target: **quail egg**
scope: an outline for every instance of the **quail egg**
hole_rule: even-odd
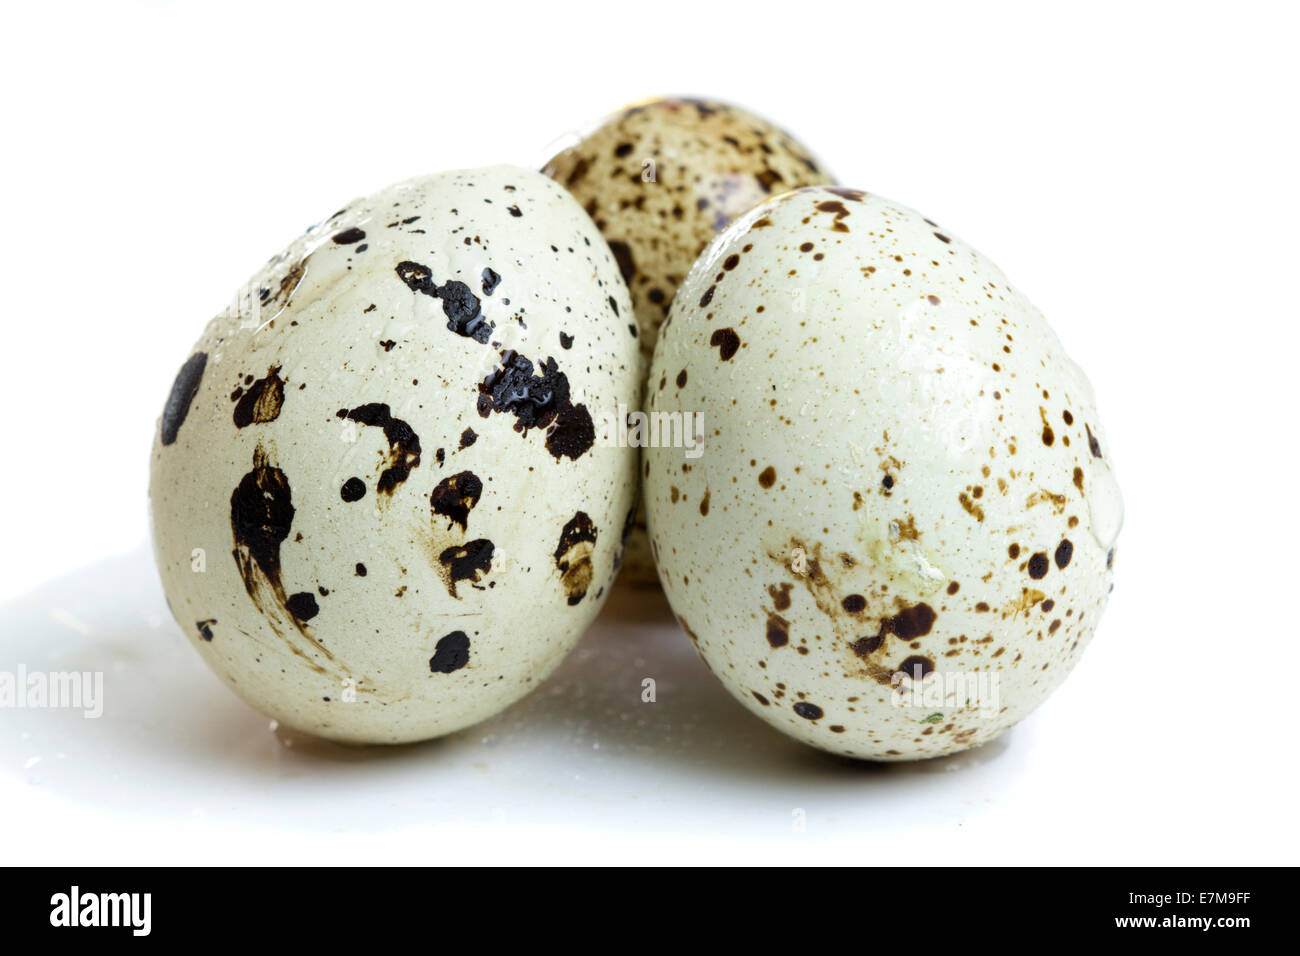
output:
[[[810,186],[770,200],[737,219],[705,250],[678,291],[671,318],[662,326],[647,386],[650,424],[671,433],[681,419],[706,437],[696,457],[663,443],[647,448],[644,490],[651,540],[664,588],[681,625],[710,669],[744,706],[785,733],[823,750],[860,758],[902,760],[949,754],[987,742],[1031,712],[1063,681],[1093,636],[1110,589],[1123,505],[1092,388],[1040,314],[991,262],[942,226],[901,205],[851,189]]]
[[[648,360],[677,288],[706,244],[732,220],[766,199],[796,187],[833,182],[831,176],[807,148],[772,123],[732,104],[711,100],[666,97],[633,105],[609,117],[545,163],[543,172],[560,182],[580,201],[608,241],[631,294],[640,333],[640,345]],[[656,574],[644,539],[644,519],[641,515],[628,549],[625,578],[634,582],[653,582]]]
[[[346,742],[404,742],[447,734],[495,714],[539,684],[574,645],[604,602],[630,527],[637,478],[635,451],[597,434],[608,409],[638,402],[642,369],[631,304],[610,249],[576,201],[548,177],[515,167],[491,167],[415,178],[349,204],[278,254],[208,326],[179,370],[159,421],[152,453],[150,496],[156,560],[173,615],[206,662],[245,701],[289,727]]]

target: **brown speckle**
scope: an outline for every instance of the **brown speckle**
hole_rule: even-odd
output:
[[[710,337],[710,345],[719,349],[719,356],[722,361],[728,361],[735,355],[740,346],[740,340],[734,329],[728,327],[716,329]]]
[[[913,679],[923,679],[934,670],[934,662],[928,657],[920,655],[908,656],[900,665],[898,671]]]
[[[598,530],[588,515],[582,511],[578,511],[562,530],[554,556],[567,597],[567,603],[571,606],[578,604],[586,594],[593,578],[593,565],[592,561]]]
[[[1090,426],[1085,425],[1085,429],[1087,434],[1090,451],[1093,457],[1102,459],[1103,455],[1100,443],[1091,431]]]
[[[818,720],[824,716],[822,708],[817,705],[804,701],[799,701],[793,705],[793,709],[796,714],[805,719],[812,721]]]
[[[768,615],[765,634],[768,644],[773,648],[779,648],[787,645],[789,641],[789,621],[773,612]]]
[[[1045,577],[1049,569],[1048,555],[1044,552],[1037,552],[1029,558],[1028,567],[1028,573],[1031,578],[1037,580]]]

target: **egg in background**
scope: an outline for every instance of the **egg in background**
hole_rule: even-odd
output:
[[[797,187],[833,182],[832,177],[812,152],[784,130],[745,109],[722,101],[691,98],[658,98],[634,104],[607,117],[547,161],[542,171],[563,185],[577,198],[609,243],[631,295],[639,328],[641,349],[648,361],[677,289],[703,248],[732,221],[766,199]],[[623,580],[652,585],[656,574],[644,534],[644,517],[641,513],[629,544]]]

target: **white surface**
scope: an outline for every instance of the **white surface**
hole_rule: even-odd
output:
[[[98,721],[64,711],[0,710],[0,797],[7,862],[437,862],[450,860],[856,862],[1296,862],[1291,685],[1297,674],[1294,470],[1298,230],[1295,15],[1280,5],[1241,4],[1224,13],[1187,5],[1094,4],[1076,18],[1047,5],[800,6],[805,21],[671,3],[562,12],[554,5],[340,6],[279,9],[151,4],[18,9],[0,39],[6,336],[0,355],[6,438],[0,485],[5,541],[0,564],[0,667],[103,669],[107,709]],[[934,215],[997,262],[1044,312],[1095,384],[1129,511],[1117,558],[1117,587],[1095,642],[1065,686],[1036,714],[989,749],[911,768],[847,765],[788,742],[739,709],[705,671],[668,618],[621,594],[553,682],[498,719],[450,740],[394,751],[353,751],[278,735],[208,674],[168,617],[144,544],[147,459],[153,426],[172,378],[202,326],[264,258],[347,199],[417,172],[492,162],[535,163],[554,138],[633,97],[690,91],[737,100],[795,130],[844,180]],[[640,703],[641,678],[658,680],[657,703]]]

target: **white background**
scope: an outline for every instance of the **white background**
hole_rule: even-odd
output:
[[[655,4],[463,3],[17,5],[0,36],[3,467],[0,471],[0,664],[104,669],[109,708],[99,722],[56,712],[0,711],[0,805],[7,862],[755,861],[783,862],[1295,863],[1298,536],[1295,473],[1300,177],[1294,11],[1281,4],[728,4],[656,0]],[[742,711],[706,673],[663,611],[620,596],[552,683],[500,718],[449,740],[391,751],[346,750],[278,734],[209,675],[168,617],[145,545],[147,461],[156,419],[176,371],[205,322],[272,252],[350,198],[420,172],[498,162],[537,165],[555,138],[638,97],[687,92],[738,101],[792,129],[848,184],[896,199],[940,219],[998,263],[1044,312],[1095,384],[1128,507],[1112,603],[1082,664],[1047,705],[997,743],[969,755],[905,768],[846,764],[798,747]],[[641,675],[659,677],[659,703],[638,702]]]

